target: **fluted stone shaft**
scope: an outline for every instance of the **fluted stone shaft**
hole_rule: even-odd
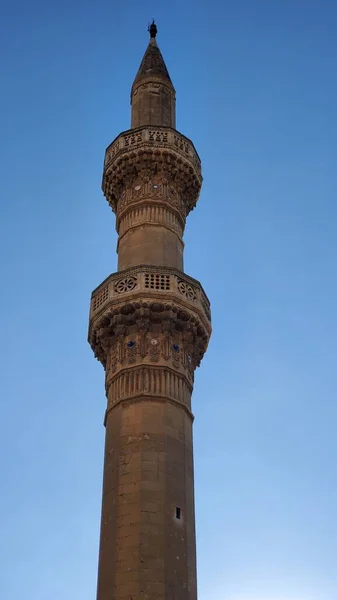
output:
[[[197,600],[192,422],[191,401],[195,368],[199,365],[207,346],[211,331],[209,302],[200,284],[183,273],[183,234],[187,215],[195,206],[202,182],[200,161],[192,142],[175,130],[175,91],[155,39],[156,28],[151,24],[151,39],[132,87],[132,128],[118,136],[106,151],[103,179],[103,191],[116,216],[118,239],[118,270],[93,291],[90,308],[89,341],[96,356],[104,366],[107,407],[105,418],[106,431],[97,600]]]
[[[184,245],[182,239],[183,228],[182,221],[170,208],[169,202],[160,204],[153,201],[153,185],[162,185],[159,183],[155,184],[151,183],[152,189],[144,193],[144,197],[136,208],[126,213],[124,218],[120,218],[120,223],[118,247],[118,269],[123,270],[138,264],[145,264],[172,267],[183,270],[183,255]]]

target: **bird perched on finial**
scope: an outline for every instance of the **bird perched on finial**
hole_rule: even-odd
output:
[[[151,38],[155,38],[157,33],[157,27],[155,23],[154,18],[152,22],[148,27],[148,29]]]

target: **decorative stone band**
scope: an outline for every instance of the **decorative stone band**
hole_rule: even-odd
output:
[[[133,83],[131,91],[131,100],[133,96],[137,96],[140,91],[145,90],[157,90],[161,88],[165,88],[174,95],[174,101],[175,99],[175,91],[173,88],[172,82],[169,81],[165,82],[162,77],[152,73],[147,76],[147,77],[142,74],[142,78],[140,81],[136,79]]]
[[[106,390],[108,401],[108,410],[115,406],[123,400],[136,399],[143,397],[165,398],[178,403],[190,411],[191,405],[191,396],[193,388],[186,378],[172,370],[160,366],[156,367],[142,366],[128,369],[119,373],[114,379],[110,380]]]
[[[167,327],[167,320],[165,324],[166,329],[156,323],[145,323],[144,314],[135,327],[131,326],[130,331],[126,328],[122,335],[109,336],[109,346],[105,348],[107,360],[105,365],[106,375],[106,388],[108,389],[111,380],[117,377],[119,373],[133,367],[148,367],[159,366],[184,377],[192,386],[197,358],[193,340],[193,330],[188,325],[185,332]]]
[[[198,198],[202,182],[201,169],[201,162],[192,142],[174,129],[163,127],[152,128],[148,126],[138,128],[124,132],[118,136],[106,150],[102,188],[104,194],[114,212],[116,212],[118,203],[124,189],[130,186],[141,176],[150,178],[159,173],[174,184],[176,192],[180,194],[185,204],[185,216],[194,208]]]
[[[128,207],[128,210],[123,212],[122,216],[118,217],[116,223],[116,229],[121,239],[128,230],[144,224],[149,225],[160,225],[168,229],[178,235],[180,243],[183,243],[181,238],[182,238],[185,223],[182,221],[181,217],[176,214],[176,212],[166,205],[161,205],[158,201],[154,202],[145,200],[138,201],[137,205],[132,205]]]
[[[177,191],[172,181],[160,174],[157,173],[151,177],[142,174],[133,181],[131,185],[125,187],[120,194],[117,207],[117,230],[120,221],[131,208],[137,207],[145,201],[150,203],[155,206],[160,207],[165,207],[176,215],[176,218],[180,220],[183,229],[186,221],[186,209],[184,200]]]
[[[93,318],[115,299],[118,301],[123,300],[127,300],[137,297],[141,293],[149,298],[153,297],[174,298],[180,299],[187,307],[192,307],[198,311],[210,323],[211,316],[210,311],[210,303],[200,283],[196,280],[173,268],[156,267],[142,265],[112,274],[99,286],[92,293],[90,312],[90,317]]]

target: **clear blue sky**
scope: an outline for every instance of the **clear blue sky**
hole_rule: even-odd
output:
[[[60,0],[55,3],[20,0],[2,5],[0,30],[1,76],[0,112],[1,260],[1,385],[2,415],[0,427],[1,475],[0,598],[6,600],[89,600],[95,598],[100,513],[105,403],[103,370],[86,341],[90,292],[116,267],[114,218],[100,190],[104,149],[116,135],[129,127],[129,89],[146,47],[148,21],[155,16],[159,27],[158,41],[177,91],[178,129],[193,139],[203,161],[204,186],[197,209],[190,215],[186,232],[185,270],[202,282],[212,302],[214,331],[209,350],[196,377],[194,401],[199,600],[337,600],[337,563],[336,320],[337,122],[336,43],[337,5],[333,0],[250,0],[194,2]]]

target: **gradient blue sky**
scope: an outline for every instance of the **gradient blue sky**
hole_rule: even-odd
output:
[[[202,281],[212,303],[214,332],[207,356],[196,376],[194,407],[199,600],[337,600],[336,344],[337,96],[337,4],[332,0],[251,0],[192,2],[61,0],[55,2],[21,1],[2,4],[0,29],[1,75],[0,115],[1,255],[1,400],[0,448],[2,459],[1,490],[0,597],[4,600],[92,600],[95,596],[101,493],[105,401],[103,371],[86,342],[90,292],[116,267],[114,218],[100,190],[104,149],[120,131],[129,128],[129,89],[147,44],[147,23],[154,15],[159,27],[158,41],[177,91],[177,128],[193,139],[203,161],[204,183],[199,205],[189,218],[186,233],[185,271]]]

